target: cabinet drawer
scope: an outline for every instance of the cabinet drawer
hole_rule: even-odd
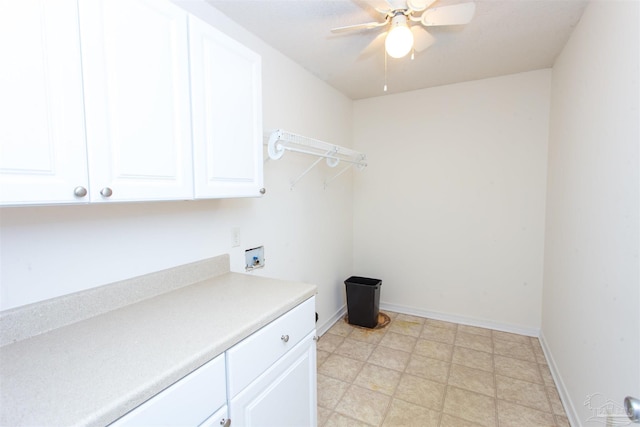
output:
[[[227,351],[227,378],[229,386],[230,399],[232,398],[293,347],[315,328],[315,297],[312,297],[256,332]]]
[[[198,426],[212,414],[226,404],[225,363],[224,355],[220,355],[161,392],[111,424],[112,427],[161,425],[166,426]]]

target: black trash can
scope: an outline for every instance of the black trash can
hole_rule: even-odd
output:
[[[349,324],[372,328],[376,327],[378,322],[379,307],[381,280],[377,279],[355,276],[351,276],[344,282],[346,286],[348,317]]]

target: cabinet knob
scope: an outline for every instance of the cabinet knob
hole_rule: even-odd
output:
[[[101,195],[106,198],[110,197],[113,193],[112,189],[108,187],[104,187],[100,192]]]
[[[266,189],[264,188],[262,188],[259,190],[260,194],[264,195],[266,193]]]
[[[231,420],[229,418],[225,419],[224,418],[220,421],[220,425],[224,427],[229,427],[231,424]]]
[[[87,195],[87,190],[86,188],[82,186],[79,186],[74,189],[74,195],[79,198],[84,197]]]
[[[624,401],[625,410],[629,418],[632,422],[636,423],[640,422],[640,399],[635,398],[630,396],[627,396]]]
[[[282,335],[281,338],[281,340],[285,342],[285,343],[289,341],[289,335]]]

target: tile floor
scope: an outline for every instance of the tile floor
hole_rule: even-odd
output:
[[[354,427],[363,426],[461,426],[539,427],[546,426],[570,426],[538,339],[519,335],[383,311],[392,321],[384,329],[373,330],[351,326],[341,319],[318,340],[318,423],[319,427],[342,426]]]

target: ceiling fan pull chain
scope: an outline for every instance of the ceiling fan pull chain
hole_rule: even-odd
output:
[[[386,92],[387,92],[387,55],[386,50],[385,48],[384,55],[384,84],[383,91]]]

